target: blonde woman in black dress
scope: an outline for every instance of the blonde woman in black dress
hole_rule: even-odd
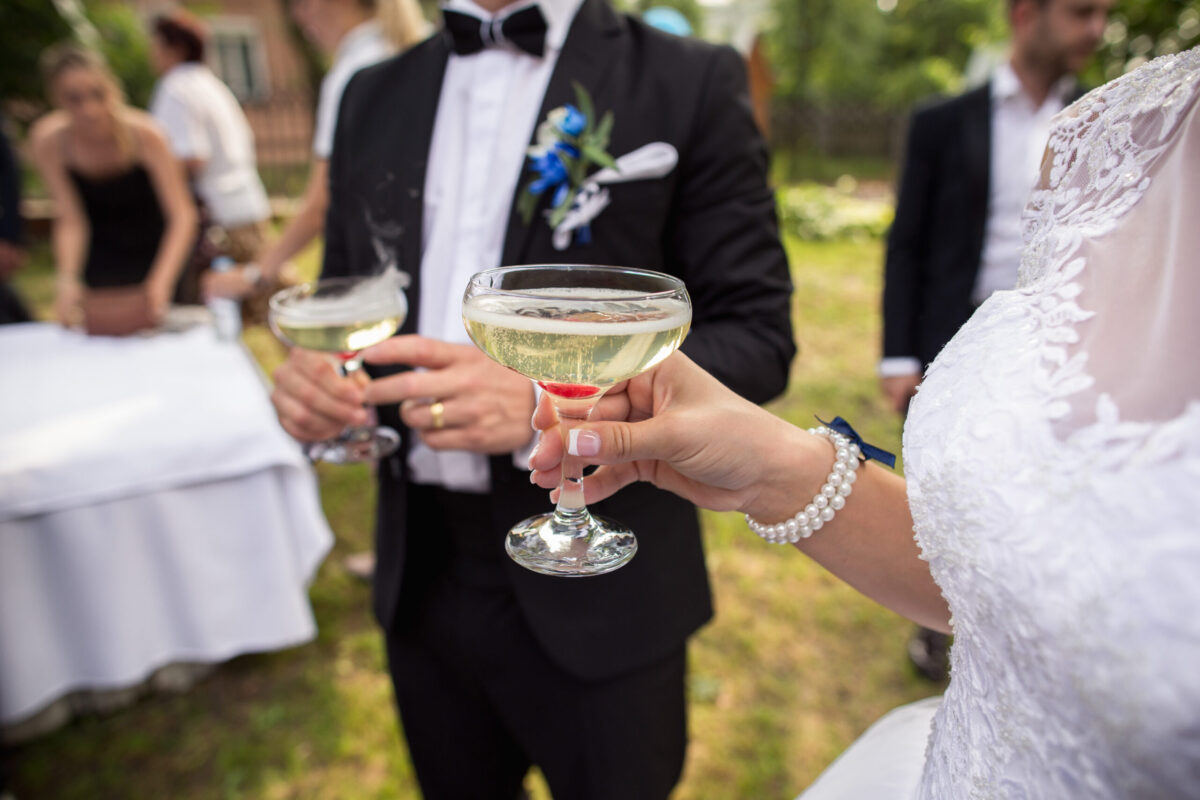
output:
[[[163,134],[147,114],[127,106],[117,81],[97,53],[70,44],[48,50],[42,64],[48,94],[57,107],[38,121],[30,133],[34,161],[57,208],[52,240],[57,276],[54,310],[64,324],[77,320],[84,287],[144,286],[153,319],[161,318],[170,303],[177,279],[192,248],[196,227],[196,212],[188,191],[181,165],[170,153]]]

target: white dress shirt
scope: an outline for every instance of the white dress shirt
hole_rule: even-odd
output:
[[[319,93],[313,143],[313,156],[327,160],[332,152],[336,121],[342,95],[346,85],[356,72],[363,68],[379,62],[395,54],[396,49],[385,37],[378,23],[374,20],[369,20],[356,26],[346,33],[338,45],[331,66],[322,81]]]
[[[177,65],[164,74],[157,85],[150,107],[151,114],[164,130],[171,152],[181,160],[197,159],[205,162],[203,169],[195,176],[196,190],[219,226],[234,227],[255,223],[268,218],[270,213],[267,195],[256,169],[254,136],[239,103],[226,85],[204,63],[186,62]]]
[[[1037,180],[1053,117],[1062,110],[1075,83],[1074,76],[1065,76],[1053,86],[1041,106],[1036,106],[1022,86],[1010,63],[1006,60],[994,72],[991,79],[991,149],[990,153],[988,211],[980,265],[970,300],[977,306],[995,291],[1014,288],[1024,245],[1021,224],[1024,207]],[[880,377],[894,377],[920,374],[922,365],[918,358],[897,356],[882,359],[878,368]]]
[[[995,291],[1014,288],[1024,245],[1021,224],[1024,207],[1037,180],[1053,117],[1065,107],[1066,99],[1074,84],[1074,77],[1067,75],[1054,85],[1040,106],[1036,106],[1022,86],[1010,63],[1006,61],[997,68],[991,81],[991,142],[988,213],[980,267],[971,297],[973,303],[980,304]]]
[[[538,58],[505,44],[465,56],[449,55],[433,130],[425,183],[418,334],[454,343],[470,344],[461,319],[462,295],[473,273],[500,265],[512,200],[551,74],[581,0],[539,0],[547,25],[545,56]],[[434,451],[416,441],[408,456],[412,480],[466,492],[487,492],[491,486],[487,457],[464,451]],[[515,3],[492,15],[469,0],[449,0],[443,7],[486,19],[503,18],[531,3]]]

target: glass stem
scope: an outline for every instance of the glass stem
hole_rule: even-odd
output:
[[[555,511],[556,522],[563,525],[583,526],[591,522],[584,498],[582,462],[576,457],[565,452],[571,430],[578,424],[587,420],[600,397],[581,399],[570,399],[553,396],[553,401],[559,418],[560,428],[564,449],[559,499]]]
[[[363,358],[362,351],[338,353],[337,356],[342,374],[346,377],[352,377],[363,368]],[[371,435],[371,426],[358,426],[350,425],[345,428],[339,438],[352,441],[369,439]]]
[[[357,351],[340,353],[336,356],[340,364],[343,375],[349,377],[360,370],[363,365],[363,358],[361,350]]]

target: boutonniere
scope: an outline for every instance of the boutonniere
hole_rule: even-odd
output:
[[[520,195],[518,209],[526,225],[530,223],[540,198],[548,192],[553,192],[547,214],[549,226],[555,230],[564,222],[584,186],[591,167],[601,167],[619,171],[618,164],[607,151],[608,144],[614,121],[613,113],[609,110],[597,121],[592,100],[584,87],[575,82],[576,104],[562,106],[551,110],[537,129],[537,143],[528,150],[530,165],[535,174]],[[583,225],[575,228],[577,239],[583,244],[591,239],[588,227]]]

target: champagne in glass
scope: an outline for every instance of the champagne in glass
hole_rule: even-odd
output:
[[[327,279],[288,288],[271,296],[269,307],[269,321],[276,335],[287,344],[330,354],[346,376],[363,368],[361,351],[390,337],[403,325],[407,310],[401,273],[390,271],[376,276]],[[336,439],[317,443],[312,450],[320,460],[338,464],[372,460],[391,454],[399,446],[399,434],[390,427],[346,427]]]
[[[564,442],[573,426],[586,419],[605,391],[659,363],[679,346],[690,327],[691,305],[682,282],[661,273],[625,268],[566,265],[510,267],[482,272],[473,277],[464,298],[463,319],[471,339],[493,359],[531,379],[550,394],[560,420]],[[563,479],[558,506],[553,513],[534,516],[514,526],[506,541],[506,551],[519,563],[536,572],[558,575],[597,575],[619,568],[635,555],[637,542],[632,532],[615,522],[591,515],[583,501],[582,472],[577,460],[567,455],[563,462]]]

